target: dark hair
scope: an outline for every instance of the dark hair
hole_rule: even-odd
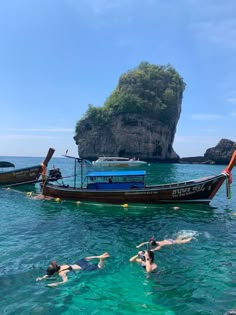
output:
[[[147,251],[151,262],[152,264],[154,261],[154,252],[149,250]]]
[[[154,246],[158,244],[157,243],[155,240],[150,240],[149,243],[150,246]]]
[[[46,271],[46,273],[49,277],[50,276],[59,271],[60,270],[60,266],[58,265],[57,265],[56,261],[53,261],[48,267]]]

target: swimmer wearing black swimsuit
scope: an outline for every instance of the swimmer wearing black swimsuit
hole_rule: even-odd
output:
[[[75,263],[80,266],[82,270],[88,271],[92,271],[95,270],[100,269],[98,265],[99,264],[92,264],[88,262],[90,261],[86,260],[86,258],[84,258],[77,261],[79,262]]]
[[[42,277],[37,278],[36,281],[39,281],[51,276],[55,274],[58,274],[62,279],[62,281],[49,284],[47,285],[50,286],[56,286],[60,284],[64,283],[68,280],[67,273],[68,273],[73,270],[73,271],[80,270],[90,271],[99,269],[103,267],[103,260],[109,257],[109,255],[106,251],[104,254],[97,256],[92,256],[81,259],[75,264],[71,265],[58,265],[56,261],[53,261],[48,267],[46,271],[46,275]],[[93,259],[99,259],[99,260],[98,264],[90,264],[89,261]]]

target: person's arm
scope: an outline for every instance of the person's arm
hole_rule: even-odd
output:
[[[130,258],[129,261],[132,262],[141,262],[141,259],[137,257],[139,257],[137,253],[136,255]]]
[[[42,277],[40,277],[36,278],[36,281],[40,281],[48,277],[47,273],[46,275],[45,275]]]
[[[60,274],[59,272],[59,275],[62,279],[63,280],[59,282],[55,282],[47,285],[47,286],[52,287],[54,287],[64,283],[67,282],[68,278],[66,274],[68,272],[69,272],[69,270]]]
[[[149,243],[150,242],[144,242],[136,246],[136,248],[139,248]]]

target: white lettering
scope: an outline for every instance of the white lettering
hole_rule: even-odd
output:
[[[199,184],[199,185],[186,188],[181,188],[173,190],[172,194],[173,198],[183,197],[186,196],[191,195],[195,193],[204,191],[205,189],[204,184]]]

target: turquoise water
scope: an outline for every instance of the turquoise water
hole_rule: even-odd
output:
[[[149,205],[145,206],[131,205],[127,208],[113,205],[33,200],[26,192],[38,193],[39,187],[29,187],[19,190],[0,190],[1,225],[0,234],[1,249],[0,262],[0,314],[115,314],[206,315],[210,314],[219,315],[236,306],[236,258],[235,254],[236,234],[236,173],[234,169],[235,181],[231,187],[232,197],[230,201],[226,200],[225,186],[223,186],[210,205]],[[43,275],[49,262],[56,259],[58,263],[73,263],[84,256],[99,254],[109,251],[111,257],[105,261],[105,266],[101,271],[70,273],[68,282],[55,288],[46,287],[47,281],[35,282],[36,278]],[[137,252],[135,246],[153,235],[158,240],[175,237],[180,234],[195,234],[195,238],[190,243],[165,247],[155,253],[155,260],[158,265],[158,273],[147,275],[140,266],[129,262],[129,258]],[[220,173],[224,167],[204,165],[153,164],[147,168],[150,183],[161,182],[170,182]],[[73,164],[64,159],[54,158],[50,165],[60,166],[64,175],[70,176],[73,171]],[[37,164],[42,159],[32,158],[8,158],[19,167]],[[173,206],[178,206],[179,210],[174,210]]]

